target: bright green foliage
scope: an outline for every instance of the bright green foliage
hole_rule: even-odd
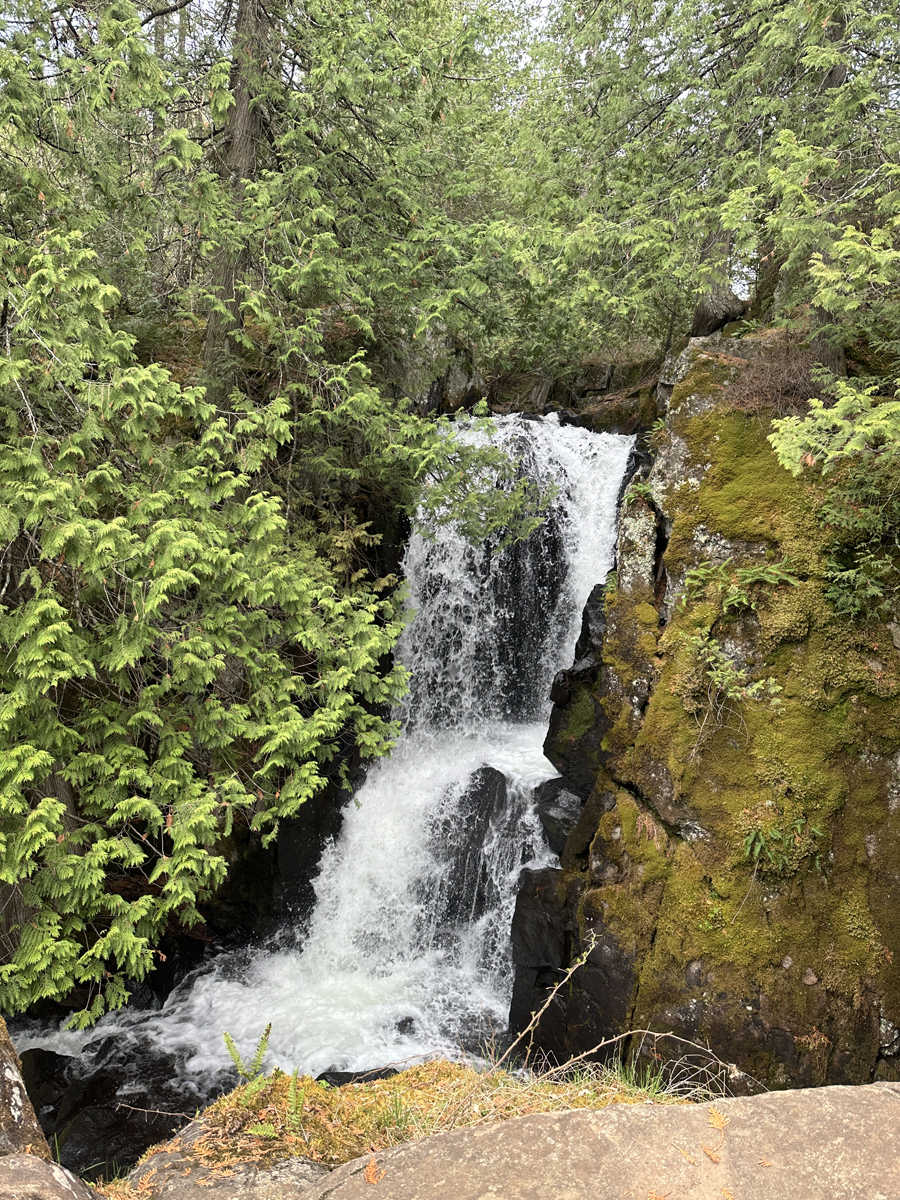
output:
[[[215,846],[239,812],[271,837],[278,820],[319,789],[344,736],[352,737],[365,755],[384,753],[394,730],[377,712],[400,693],[401,669],[384,673],[380,661],[397,636],[396,601],[342,577],[340,566],[291,533],[280,500],[253,486],[253,473],[290,435],[284,400],[226,416],[212,411],[199,389],[182,389],[159,367],[129,363],[127,340],[106,327],[101,307],[108,298],[76,236],[50,235],[33,256],[17,295],[20,334],[3,369],[4,604],[0,625],[2,685],[2,879],[22,886],[23,900],[36,913],[13,963],[3,968],[5,1003],[14,1008],[36,995],[55,995],[73,983],[99,983],[110,970],[139,978],[151,965],[152,946],[170,914],[197,920],[196,901],[222,881],[226,867]],[[136,869],[147,893],[127,902],[120,887]],[[57,772],[72,800],[48,797],[48,781]],[[82,381],[84,349],[92,350],[97,381]],[[77,331],[77,337],[46,328],[55,319]],[[121,983],[107,983],[108,998],[119,999]]]
[[[806,816],[799,816],[785,826],[785,820],[773,805],[773,810],[766,825],[752,825],[744,837],[742,845],[744,857],[754,862],[754,868],[780,875],[788,875],[795,872],[804,858],[812,856],[815,867],[821,870],[821,840],[824,836],[823,829],[810,824]]]
[[[267,1051],[272,1026],[270,1022],[266,1027],[261,1036],[256,1048],[253,1058],[249,1064],[245,1063],[231,1035],[226,1031],[223,1036],[228,1052],[241,1079],[248,1082],[252,1082],[260,1076]]]
[[[562,286],[559,302],[579,311],[583,329],[657,343],[685,331],[693,297],[719,284],[758,289],[757,308],[809,331],[808,303],[814,307],[816,336],[824,343],[851,343],[859,337],[891,350],[896,340],[898,173],[899,128],[894,93],[900,11],[894,0],[880,6],[854,0],[838,5],[793,0],[725,0],[712,6],[695,0],[624,3],[558,4],[553,11],[543,83],[531,118],[545,145],[538,205],[558,221],[556,279]]]
[[[689,601],[696,601],[712,586],[716,594],[716,599],[721,605],[723,615],[727,615],[731,610],[756,609],[762,592],[751,589],[761,589],[763,585],[776,586],[785,583],[792,585],[798,583],[798,578],[788,570],[788,561],[779,564],[767,563],[745,567],[736,567],[730,558],[721,563],[701,562],[685,573],[685,593],[682,603],[686,607]]]
[[[204,159],[203,128],[228,113],[227,77],[217,61],[186,86],[152,54],[133,7],[118,2],[51,21],[39,6],[22,3],[0,34],[0,134],[11,152],[0,159],[0,276],[4,281],[0,386],[0,882],[22,916],[16,951],[0,968],[0,1005],[8,1011],[82,987],[84,1022],[125,1000],[127,980],[143,978],[170,919],[191,924],[227,872],[221,846],[238,820],[270,841],[280,821],[340,774],[352,749],[366,759],[386,753],[397,730],[387,714],[405,686],[405,672],[389,660],[403,617],[395,580],[374,570],[372,516],[440,522],[458,513],[473,536],[504,538],[534,526],[538,501],[497,451],[457,442],[448,424],[416,417],[410,403],[379,392],[359,346],[336,344],[337,327],[369,337],[372,318],[411,262],[408,244],[396,242],[404,258],[390,266],[399,223],[409,225],[408,203],[395,192],[388,150],[399,129],[356,149],[370,160],[379,145],[388,161],[360,203],[343,174],[354,146],[308,103],[313,94],[329,95],[349,127],[374,114],[366,87],[385,93],[382,120],[401,91],[421,86],[414,58],[398,92],[398,59],[377,63],[377,53],[395,40],[387,22],[328,23],[332,57],[310,67],[314,88],[271,88],[282,118],[271,161],[247,187],[243,208]],[[224,409],[138,348],[131,330],[168,321],[168,339],[183,337],[184,315],[207,291],[186,279],[166,300],[164,284],[187,266],[198,274],[232,238],[251,250],[241,279],[235,384]],[[346,73],[336,68],[335,38],[351,61]],[[359,65],[367,54],[378,64],[366,81]],[[367,205],[381,189],[384,208]]]
[[[729,559],[721,563],[701,562],[685,573],[684,595],[678,607],[682,615],[699,610],[707,615],[695,632],[680,631],[676,640],[681,665],[671,691],[681,698],[683,709],[694,716],[699,731],[690,757],[696,758],[711,736],[735,717],[742,722],[741,707],[749,702],[765,703],[773,710],[779,709],[781,687],[772,676],[754,678],[752,670],[733,656],[718,638],[727,631],[728,622],[748,610],[755,610],[764,593],[762,587],[772,588],[783,584],[794,586],[800,581],[787,568],[787,562],[755,564],[740,568]]]
[[[863,387],[849,380],[838,380],[833,383],[834,401],[828,405],[817,399],[811,400],[809,415],[778,420],[770,440],[782,465],[798,474],[805,468],[826,475],[827,490],[819,512],[827,537],[829,585],[828,596],[839,612],[859,617],[873,611],[892,614],[900,591],[900,402],[875,396],[877,384]]]

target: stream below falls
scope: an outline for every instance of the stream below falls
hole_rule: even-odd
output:
[[[20,1024],[16,1044],[78,1056],[84,1074],[99,1060],[118,1068],[118,1098],[147,1093],[132,1075],[145,1070],[148,1050],[164,1055],[169,1086],[198,1105],[231,1084],[234,1070],[222,1038],[227,1029],[248,1060],[267,1024],[272,1026],[266,1065],[313,1074],[404,1065],[431,1055],[458,1057],[505,1033],[512,982],[510,927],[520,869],[557,861],[547,847],[533,801],[534,787],[557,774],[541,752],[550,709],[549,688],[556,671],[571,664],[585,600],[613,565],[617,496],[633,439],[560,424],[555,415],[536,420],[517,415],[495,418],[493,436],[533,479],[556,490],[547,521],[526,541],[501,551],[472,546],[450,525],[431,541],[413,535],[403,562],[413,619],[396,651],[413,675],[393,756],[375,764],[344,815],[342,831],[321,858],[313,915],[302,929],[285,928],[270,943],[221,953],[183,980],[157,1011],[125,1008],[84,1033]]]

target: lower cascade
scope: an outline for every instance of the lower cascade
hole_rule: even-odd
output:
[[[493,436],[538,484],[554,492],[546,522],[525,541],[502,550],[469,544],[452,526],[443,527],[433,541],[414,534],[403,563],[413,619],[398,645],[398,656],[413,675],[393,756],[375,764],[345,813],[340,837],[326,849],[315,884],[316,906],[303,930],[287,929],[263,947],[222,953],[182,982],[158,1011],[127,1009],[109,1015],[87,1033],[30,1029],[16,1038],[20,1050],[37,1045],[90,1060],[93,1047],[114,1045],[118,1060],[157,1046],[199,1102],[221,1088],[231,1067],[222,1032],[229,1031],[245,1060],[249,1060],[265,1026],[272,1024],[267,1065],[313,1074],[403,1065],[426,1056],[474,1052],[506,1029],[512,979],[509,933],[520,868],[553,863],[534,804],[534,788],[557,773],[542,754],[553,674],[570,663],[588,593],[613,565],[616,500],[633,439],[560,424],[556,416],[532,420],[517,415],[495,418]]]

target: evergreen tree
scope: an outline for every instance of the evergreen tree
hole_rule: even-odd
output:
[[[389,20],[306,11],[261,38],[239,18],[232,68],[216,60],[186,78],[184,62],[161,63],[138,13],[125,1],[49,14],[26,0],[5,21],[0,39],[0,94],[3,311],[0,608],[0,873],[8,921],[0,997],[7,1011],[87,986],[83,1022],[125,999],[127,980],[144,977],[169,918],[191,923],[227,871],[220,847],[237,818],[270,839],[280,820],[317,791],[352,745],[364,758],[386,753],[395,731],[386,711],[404,687],[403,670],[385,663],[402,625],[395,581],[372,570],[367,507],[438,522],[458,513],[474,534],[507,536],[526,489],[494,451],[458,444],[446,424],[424,420],[371,385],[361,348],[337,330],[371,337],[370,315],[393,285],[382,269],[396,238],[399,274],[419,256],[397,232],[410,228],[409,200],[395,189],[406,129],[390,112],[406,91],[422,89],[420,61],[403,50]],[[197,361],[177,364],[179,379],[147,350],[147,326],[178,327],[208,303],[206,378]],[[262,43],[280,45],[283,58],[258,61]],[[179,272],[189,278],[184,288],[159,288]],[[327,115],[313,109],[319,93],[332,96]],[[307,57],[290,65],[294,34]]]

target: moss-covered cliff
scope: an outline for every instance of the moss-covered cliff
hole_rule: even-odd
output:
[[[768,414],[739,412],[729,405],[726,386],[768,349],[766,337],[693,339],[656,393],[666,421],[656,432],[653,468],[632,480],[623,500],[617,574],[607,582],[605,631],[595,667],[573,678],[554,712],[546,750],[586,803],[579,823],[567,841],[560,872],[531,875],[518,904],[515,1022],[542,1000],[557,971],[589,950],[585,963],[549,1008],[539,1035],[545,1048],[558,1055],[585,1050],[604,1036],[631,1028],[671,1031],[711,1049],[769,1086],[900,1078],[900,964],[900,652],[887,625],[852,625],[834,615],[825,599],[816,491],[778,466],[766,438]],[[554,931],[539,948],[521,931],[535,921]]]

